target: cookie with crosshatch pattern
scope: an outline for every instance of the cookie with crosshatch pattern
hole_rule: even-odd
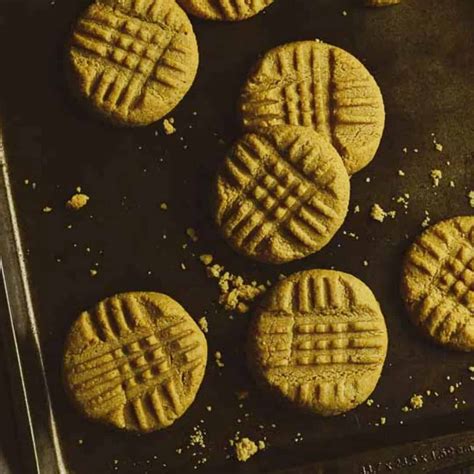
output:
[[[144,432],[148,432],[164,428],[170,425],[185,412],[194,400],[204,375],[207,358],[207,341],[197,325],[182,306],[168,296],[158,293],[135,292],[120,294],[103,300],[94,309],[82,313],[72,326],[66,342],[63,368],[66,387],[75,404],[88,418],[110,424],[122,429]]]
[[[419,236],[406,254],[402,274],[402,296],[415,324],[420,328],[424,334],[441,344],[457,350],[466,351],[474,351],[474,216],[461,216],[442,221],[429,228]]]
[[[257,130],[272,126],[286,124],[310,127],[330,141],[342,157],[349,174],[353,174],[367,165],[374,157],[380,143],[384,127],[385,117],[383,100],[379,87],[365,66],[349,53],[337,47],[316,41],[303,41],[283,45],[267,52],[253,69],[242,91],[240,102],[240,110],[244,128],[248,130]]]
[[[248,341],[248,359],[250,367],[259,382],[286,399],[303,408],[324,416],[335,415],[352,409],[366,400],[374,390],[379,379],[386,356],[388,340],[384,318],[379,305],[371,290],[356,277],[342,272],[316,269],[294,274],[278,283],[268,292],[266,297],[257,309],[251,323]]]
[[[202,18],[212,20],[237,21],[243,20],[252,17],[270,5],[275,0],[178,0],[178,3],[189,13]]]
[[[75,26],[69,46],[68,61],[70,74],[74,88],[100,115],[117,124],[133,126],[146,125],[158,120],[174,108],[182,99],[193,83],[197,70],[199,57],[197,43],[190,21],[184,11],[172,0],[98,0],[85,10]]]
[[[263,262],[280,263],[302,258],[319,250],[329,242],[342,224],[347,213],[350,190],[349,177],[338,153],[330,144],[309,128],[284,126],[265,129],[257,133],[248,133],[238,140],[226,157],[217,179],[216,220],[223,236],[234,249],[242,254]]]

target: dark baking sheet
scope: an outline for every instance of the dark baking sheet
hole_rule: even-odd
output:
[[[432,221],[460,214],[472,214],[466,193],[474,187],[474,103],[473,92],[474,54],[474,2],[470,0],[405,0],[400,6],[377,10],[361,8],[355,0],[277,0],[265,13],[243,23],[230,24],[193,21],[200,46],[201,65],[195,85],[174,113],[178,130],[174,136],[164,137],[160,123],[143,129],[118,129],[101,123],[86,113],[70,96],[63,73],[63,46],[75,17],[90,2],[82,0],[0,0],[0,79],[1,119],[13,196],[21,229],[37,325],[58,436],[66,465],[74,473],[205,472],[219,473],[272,471],[327,459],[339,460],[362,451],[392,446],[449,433],[462,433],[474,428],[474,394],[468,366],[474,364],[473,356],[443,350],[422,339],[412,327],[399,299],[398,284],[402,254],[420,229],[427,210]],[[358,240],[341,231],[326,249],[302,261],[280,266],[260,265],[233,253],[215,231],[209,208],[209,197],[216,169],[230,143],[240,134],[235,105],[242,82],[260,53],[287,41],[317,38],[344,48],[363,60],[376,77],[385,97],[387,124],[382,144],[374,163],[352,178],[351,208],[358,204],[362,212],[349,215],[342,230],[356,233]],[[281,406],[256,389],[246,369],[243,348],[249,316],[235,314],[233,320],[216,302],[218,294],[215,280],[209,280],[195,255],[210,253],[230,271],[261,283],[305,268],[330,267],[349,272],[365,280],[380,300],[391,336],[388,358],[372,407],[363,406],[346,415],[328,419],[313,417]],[[144,436],[121,433],[84,420],[68,402],[59,379],[64,334],[80,310],[113,293],[129,290],[153,290],[167,293],[182,303],[196,318],[208,315],[210,357],[206,376],[196,401],[183,418],[168,430]],[[237,464],[227,443],[237,432],[257,440],[266,437],[268,448],[244,464]],[[74,215],[63,206],[78,185],[92,197],[89,206]],[[373,202],[399,211],[396,218],[379,225],[367,216]],[[439,392],[439,397],[426,397],[423,409],[404,414],[401,409],[412,395],[429,389]],[[32,406],[40,405],[41,374],[25,373]],[[205,433],[205,447],[188,446],[196,425]],[[432,463],[399,466],[409,472],[445,466],[434,458]],[[407,192],[411,195],[408,213],[391,199]],[[433,188],[429,173],[439,167],[444,175],[439,188]],[[197,243],[189,242],[184,229],[194,227],[200,236]],[[222,351],[225,368],[218,369],[211,354]],[[452,462],[465,460],[471,451],[445,457]],[[445,147],[442,153],[434,151],[432,132]],[[234,392],[249,390],[248,400],[239,401]],[[451,395],[447,387],[460,381],[462,385]],[[98,275],[92,278],[88,272],[98,262]],[[464,440],[474,450],[472,439],[466,433]],[[166,213],[159,208],[161,201],[169,204]],[[46,205],[54,209],[49,215],[41,211]],[[467,402],[454,409],[455,398]],[[48,436],[38,451],[47,450]],[[386,426],[374,426],[385,416]]]

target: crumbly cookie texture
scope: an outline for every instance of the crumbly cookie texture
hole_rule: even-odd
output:
[[[215,207],[216,221],[224,238],[238,252],[259,261],[270,263],[282,263],[302,258],[319,250],[329,242],[342,224],[348,210],[350,187],[348,174],[338,153],[326,140],[309,128],[286,126],[279,126],[244,135],[229,152],[218,175]]]
[[[198,67],[198,51],[197,42],[189,19],[183,10],[172,0],[97,0],[84,11],[74,28],[68,51],[69,69],[73,87],[90,106],[104,118],[120,125],[136,126],[149,124],[160,119],[179,103],[193,83]]]
[[[400,4],[401,0],[364,0],[364,3],[366,6],[379,7],[394,5]]]
[[[404,301],[414,323],[429,337],[440,344],[462,351],[474,351],[474,216],[462,216],[442,221],[429,228],[415,241],[406,254],[403,267],[401,288]]]
[[[153,431],[167,427],[184,414],[195,398],[204,374],[207,358],[207,345],[205,337],[188,313],[174,300],[164,294],[138,292],[121,294],[103,300],[93,310],[83,312],[72,326],[66,342],[63,371],[67,391],[78,408],[88,418],[106,423],[122,429],[143,432]]]
[[[332,144],[339,152],[349,173],[353,174],[367,165],[374,157],[379,146],[384,127],[385,117],[383,99],[378,85],[365,66],[349,53],[339,48],[316,41],[304,41],[282,45],[266,53],[250,74],[241,94],[240,109],[243,125],[246,130],[255,130],[284,124],[308,127],[316,131]]]
[[[362,282],[353,276],[341,272],[326,270],[310,270],[294,274],[273,287],[257,310],[251,324],[248,343],[248,363],[258,381],[298,406],[325,416],[336,415],[352,409],[367,400],[378,382],[386,356],[388,339],[385,323],[379,304],[370,289]]]
[[[275,0],[178,0],[178,3],[190,14],[209,20],[234,21],[244,20],[257,14],[270,5]]]

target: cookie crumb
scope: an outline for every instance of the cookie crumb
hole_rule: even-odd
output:
[[[199,319],[198,323],[202,331],[207,334],[209,330],[208,327],[208,322],[206,318],[204,316]]]
[[[163,126],[164,133],[167,135],[171,135],[175,133],[177,131],[173,124],[174,123],[174,119],[172,118],[168,118],[170,119],[164,119],[162,124]]]
[[[245,437],[235,443],[235,452],[237,459],[241,462],[245,462],[258,452],[258,447],[255,442]]]
[[[89,272],[92,277],[95,277],[98,273],[99,272],[95,269],[90,269],[90,271]]]
[[[186,231],[187,236],[194,242],[197,242],[198,240],[198,238],[196,230],[193,228],[187,228]]]
[[[372,399],[368,399],[366,402],[367,406],[369,406],[369,407],[373,405],[374,404],[374,400]]]
[[[215,360],[216,364],[219,368],[223,368],[225,365],[222,360],[222,356],[221,352],[217,351],[215,353]]]
[[[411,397],[410,402],[410,406],[414,409],[420,409],[422,408],[424,403],[423,396],[418,394],[415,394]]]
[[[211,264],[212,264],[213,260],[213,256],[209,254],[204,254],[199,257],[199,258],[202,263],[207,266]]]
[[[433,182],[433,187],[438,187],[440,183],[440,181],[443,175],[441,170],[437,169],[433,169],[432,171],[431,169],[430,175]]]
[[[474,190],[471,190],[468,194],[469,203],[472,208],[474,208]]]
[[[398,171],[398,175],[402,177],[403,177],[405,176],[405,172],[403,170],[399,169]]]
[[[421,226],[424,228],[428,227],[430,225],[431,219],[427,210],[425,210],[425,216],[426,216],[424,220],[422,221]]]
[[[434,132],[430,135],[433,137],[433,144],[436,151],[441,152],[442,152],[444,147],[443,146],[441,143],[439,143]]]
[[[359,213],[360,213],[360,207],[361,206],[357,205],[354,207],[354,214]]]
[[[45,206],[42,211],[44,212],[42,213],[48,213],[52,212],[53,209],[49,206]]]
[[[168,206],[167,203],[163,202],[160,205],[160,209],[165,211],[168,210]]]
[[[86,206],[90,198],[88,195],[81,193],[75,193],[66,203],[66,207],[69,209],[76,211]]]
[[[455,389],[455,387],[456,386],[450,385],[449,389],[449,393],[454,393]]]
[[[376,221],[383,223],[386,217],[390,217],[393,219],[396,215],[396,211],[385,211],[379,204],[375,203],[372,207],[370,213],[371,218]]]

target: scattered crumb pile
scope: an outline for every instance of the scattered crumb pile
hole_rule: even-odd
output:
[[[390,217],[394,219],[396,215],[396,211],[385,211],[379,204],[375,203],[372,207],[370,212],[370,216],[371,216],[373,220],[375,220],[379,222],[384,222],[384,221],[386,217]]]
[[[170,118],[168,119],[164,119],[163,122],[163,129],[166,135],[171,135],[175,133],[176,131],[176,129],[173,124],[174,124],[174,118]]]
[[[259,451],[265,449],[265,441],[258,441],[258,445],[253,441],[246,437],[234,443],[236,458],[241,462],[245,462]]]
[[[207,268],[208,277],[218,280],[220,292],[219,303],[224,306],[226,310],[236,310],[241,313],[245,313],[249,311],[249,304],[266,291],[265,285],[259,285],[254,281],[249,284],[245,282],[241,276],[234,275],[226,271],[223,266],[216,264],[212,264],[213,260],[213,255],[201,255],[200,260]]]
[[[69,209],[77,211],[87,205],[87,204],[89,200],[90,199],[88,195],[81,193],[76,193],[67,201],[66,206]]]

